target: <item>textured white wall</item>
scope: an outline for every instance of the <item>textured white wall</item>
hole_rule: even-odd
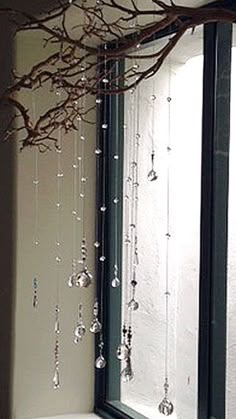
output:
[[[39,236],[40,244],[36,253],[32,243],[34,231],[34,194],[32,181],[34,176],[34,150],[27,150],[17,153],[17,261],[15,329],[13,417],[17,419],[25,419],[69,413],[91,412],[93,408],[93,384],[94,378],[93,361],[93,337],[89,331],[83,342],[76,346],[72,341],[73,331],[77,317],[77,304],[81,301],[84,305],[84,318],[88,329],[92,318],[92,306],[94,294],[94,286],[87,290],[69,289],[66,284],[67,277],[71,273],[72,239],[73,181],[72,173],[73,151],[73,136],[68,136],[62,143],[62,167],[64,174],[62,182],[62,241],[61,252],[62,256],[60,286],[60,322],[61,326],[60,349],[60,368],[61,388],[55,392],[52,385],[54,352],[54,315],[56,299],[56,235],[57,231],[56,212],[56,152],[52,151],[39,155]],[[89,267],[94,274],[94,245],[95,193],[95,134],[93,126],[86,126],[86,153],[85,169],[88,177],[85,216],[86,234],[89,250]],[[35,60],[39,60],[44,53],[41,47],[41,38],[31,35],[18,37],[16,52],[18,71],[23,71]],[[36,275],[39,282],[39,306],[37,310],[32,309],[32,281]],[[36,98],[36,107],[39,111],[48,99],[47,91]],[[30,96],[25,97],[30,106]],[[79,234],[78,243],[82,240]]]
[[[170,176],[170,222],[171,226],[170,253],[170,273],[169,346],[169,366],[170,398],[176,407],[174,417],[180,419],[196,419],[197,385],[198,303],[200,210],[201,132],[202,58],[196,58],[184,66],[187,57],[202,53],[202,32],[198,31],[193,37],[187,36],[176,49],[171,60],[171,140],[172,146]],[[133,314],[134,337],[133,342],[133,365],[135,376],[133,381],[128,384],[122,384],[122,400],[135,409],[152,418],[162,417],[158,412],[158,405],[163,397],[165,338],[165,277],[166,213],[166,150],[168,138],[168,105],[166,99],[168,95],[169,64],[166,63],[153,81],[144,82],[141,87],[140,110],[140,144],[138,234],[140,264],[137,271],[137,297],[141,308]],[[156,156],[155,167],[158,173],[158,181],[149,182],[146,175],[151,168],[151,149],[152,117],[150,99],[152,93],[156,94],[154,136]],[[127,121],[126,147],[131,138],[129,117]],[[128,94],[126,104],[131,100]]]

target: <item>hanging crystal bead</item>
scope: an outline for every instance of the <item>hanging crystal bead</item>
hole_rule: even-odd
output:
[[[93,275],[89,272],[87,268],[85,267],[76,277],[75,285],[80,288],[88,288],[91,284],[93,279]]]
[[[126,364],[125,368],[121,371],[121,378],[122,382],[126,383],[131,381],[133,379],[134,375],[131,364],[131,360],[130,356],[125,360]]]
[[[53,383],[54,389],[59,389],[60,385],[60,381],[59,372],[58,368],[55,368],[53,379]]]
[[[95,361],[95,366],[97,369],[101,369],[105,368],[106,365],[106,361],[103,355],[103,350],[104,344],[102,340],[101,341],[99,345],[100,351],[99,350],[99,355]]]
[[[115,263],[114,268],[114,278],[112,280],[111,284],[113,288],[116,288],[120,286],[120,279],[118,277],[118,267]]]
[[[102,329],[102,325],[99,321],[98,319],[98,315],[99,309],[98,302],[96,299],[94,304],[93,311],[93,320],[90,327],[90,332],[95,333],[95,334],[100,332]]]
[[[174,410],[174,407],[171,401],[166,397],[164,397],[161,403],[160,403],[158,408],[160,413],[166,416],[168,416],[172,414]]]

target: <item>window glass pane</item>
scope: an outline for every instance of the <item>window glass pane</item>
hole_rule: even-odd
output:
[[[235,189],[236,167],[235,163],[236,149],[236,125],[235,120],[236,98],[236,31],[234,26],[233,35],[232,60],[231,77],[231,122],[230,141],[229,184],[229,194],[228,245],[228,269],[227,312],[227,363],[226,386],[226,418],[230,419],[236,415],[236,400],[235,396],[236,392],[236,359],[235,355],[236,341],[236,307],[235,303],[236,291],[236,248],[235,244],[236,224],[236,208]]]
[[[120,401],[143,415],[151,418],[164,417],[158,411],[158,407],[164,396],[163,386],[167,371],[169,384],[168,397],[175,407],[171,417],[181,419],[196,419],[197,415],[198,330],[200,219],[201,147],[202,97],[202,79],[203,67],[202,44],[202,29],[198,28],[193,35],[189,33],[182,39],[155,77],[143,82],[133,94],[129,92],[125,96],[125,123],[123,201],[123,219],[122,325],[132,326],[132,344],[131,359],[134,378],[126,384],[119,378],[120,392]],[[132,288],[136,289],[134,298],[139,304],[139,309],[135,311],[128,310],[127,305],[133,297]],[[135,264],[137,287],[130,286],[134,274]],[[146,54],[153,51],[153,44],[140,52]],[[118,361],[121,372],[127,365],[127,361]],[[154,173],[149,174],[152,169],[157,173],[157,180]]]

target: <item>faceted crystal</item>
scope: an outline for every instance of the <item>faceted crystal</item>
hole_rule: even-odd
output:
[[[129,356],[126,360],[126,366],[121,372],[121,380],[125,383],[131,381],[133,379],[134,375],[131,365],[131,360]]]
[[[97,318],[93,318],[95,319],[93,320],[90,328],[90,332],[95,333],[99,333],[101,331],[102,327],[102,326],[98,319]]]
[[[152,169],[153,170],[150,170],[147,176],[149,181],[153,181],[157,180],[158,177],[156,171]]]
[[[93,277],[91,273],[89,272],[87,268],[84,268],[77,276],[75,285],[78,287],[83,288],[87,288],[92,283]]]
[[[160,403],[158,408],[160,413],[166,416],[168,416],[172,414],[174,410],[174,407],[171,401],[166,397],[164,397],[164,398],[161,403]]]
[[[101,104],[102,103],[102,99],[101,98],[97,98],[96,101],[97,104]]]
[[[119,158],[119,155],[115,155],[112,157],[116,160],[120,159]]]
[[[117,347],[116,354],[117,359],[121,360],[122,361],[127,359],[129,355],[129,349],[127,345],[123,343],[122,343]]]
[[[53,379],[53,383],[54,389],[58,389],[60,386],[59,372],[58,368],[56,368],[54,374]]]
[[[104,262],[106,259],[107,258],[103,255],[98,259],[102,262]]]
[[[111,284],[113,288],[116,288],[120,286],[120,279],[118,277],[114,277]]]
[[[104,205],[100,207],[100,211],[103,212],[107,211],[106,210],[106,206]]]
[[[108,128],[108,124],[104,123],[102,125],[102,129],[107,129]]]
[[[106,364],[106,361],[103,355],[102,354],[96,359],[95,363],[95,367],[98,369],[102,369],[105,368]]]
[[[99,248],[100,246],[100,244],[97,240],[94,244],[95,248]]]
[[[81,323],[77,325],[74,331],[74,336],[80,339],[82,339],[82,338],[85,334],[86,333],[86,329],[83,323],[81,321]]]
[[[113,200],[113,203],[116,204],[119,202],[119,198],[115,197]]]
[[[128,309],[134,311],[138,310],[139,306],[139,303],[133,298],[129,301],[128,305]]]

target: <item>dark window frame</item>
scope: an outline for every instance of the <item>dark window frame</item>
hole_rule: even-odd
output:
[[[198,419],[225,419],[225,393],[221,388],[225,388],[226,366],[227,255],[228,204],[229,160],[230,124],[230,87],[232,24],[211,23],[204,26],[203,110],[202,137],[201,211],[199,317],[198,397]],[[119,402],[120,374],[120,365],[111,349],[119,345],[121,314],[120,306],[121,290],[114,291],[109,284],[113,274],[114,256],[114,208],[111,204],[114,196],[114,190],[115,164],[118,164],[120,197],[122,196],[123,166],[122,158],[115,162],[111,157],[118,151],[121,157],[123,150],[124,97],[120,96],[104,96],[98,115],[98,144],[104,152],[98,160],[97,169],[97,236],[99,241],[105,240],[106,263],[101,265],[98,252],[96,263],[97,281],[97,295],[101,296],[101,288],[103,288],[103,302],[99,297],[99,301],[104,307],[102,320],[105,344],[105,352],[108,362],[107,369],[95,371],[95,412],[104,418],[129,419],[144,419],[142,415]],[[119,217],[120,227],[119,237],[121,249],[122,233],[122,200],[120,199],[117,216]],[[98,211],[105,195],[107,207],[105,223],[101,222],[103,215]],[[99,130],[105,113],[108,117],[108,131]],[[175,27],[170,27],[167,31],[157,34],[156,39],[166,36],[175,31]],[[115,74],[119,74],[122,64],[113,64]],[[220,95],[223,90],[227,98],[226,102],[221,100]],[[233,1],[224,1],[226,7],[233,7]],[[122,261],[119,253],[120,271]],[[97,351],[98,337],[95,342]],[[119,150],[113,148],[119,144]]]

